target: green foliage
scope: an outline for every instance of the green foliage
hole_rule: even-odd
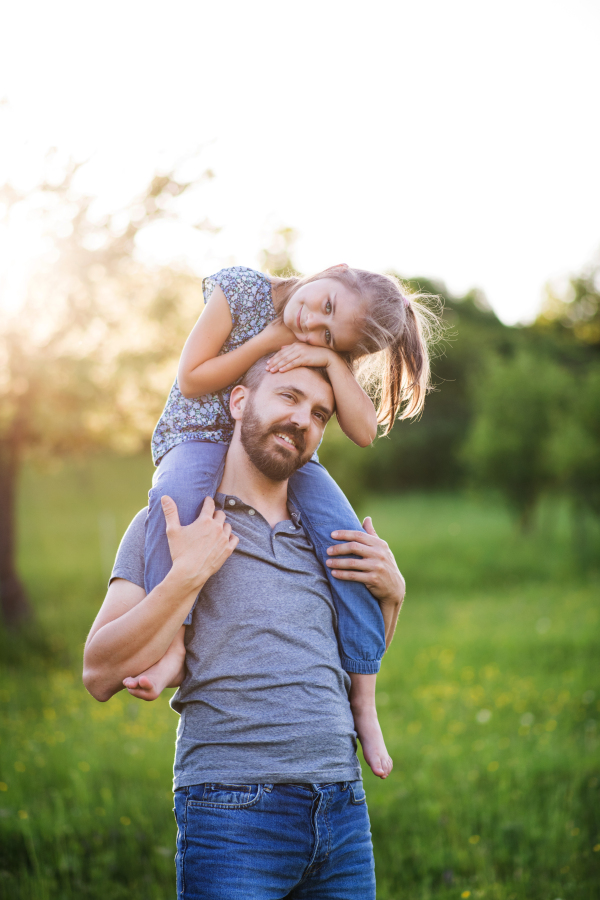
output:
[[[473,423],[463,449],[465,463],[475,484],[496,488],[517,512],[524,527],[530,526],[533,509],[545,490],[561,491],[572,498],[578,508],[576,516],[585,508],[596,517],[600,514],[600,369],[597,364],[585,367],[560,365],[545,353],[520,350],[512,357],[490,359],[487,368],[477,380],[473,389]]]
[[[600,367],[596,365],[570,384],[571,392],[569,402],[556,418],[553,432],[548,445],[549,462],[558,485],[575,498],[580,506],[587,507],[596,515],[600,515]]]
[[[515,536],[507,512],[490,498],[480,504],[459,495],[415,495],[367,499],[362,508],[391,546],[407,579],[408,593],[395,639],[378,680],[378,704],[384,732],[396,766],[386,783],[364,772],[376,855],[379,900],[407,897],[447,900],[470,896],[471,900],[596,900],[600,886],[600,771],[598,767],[600,696],[598,673],[598,575],[583,578],[571,554],[565,505],[548,501],[542,508],[539,534]],[[26,471],[21,492],[21,562],[50,651],[40,660],[31,654],[9,662],[2,654],[0,770],[0,895],[15,900],[161,900],[174,892],[175,827],[169,789],[177,718],[164,699],[147,705],[121,694],[102,705],[87,695],[80,681],[82,643],[101,601],[111,558],[129,518],[144,504],[151,471],[150,459],[98,459],[86,464],[68,464],[54,471]]]
[[[535,327],[542,332],[561,333],[568,335],[596,350],[600,349],[600,262],[598,258],[584,268],[582,272],[569,278],[565,285],[559,286],[548,285],[545,301]]]
[[[518,512],[524,525],[529,524],[532,510],[541,493],[551,482],[551,473],[548,462],[547,449],[553,422],[567,405],[573,392],[568,375],[552,362],[543,357],[520,351],[513,359],[492,359],[484,376],[479,379],[474,388],[474,402],[475,418],[471,432],[464,449],[464,454],[476,483],[497,487]]]

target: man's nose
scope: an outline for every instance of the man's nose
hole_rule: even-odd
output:
[[[300,403],[296,405],[291,416],[292,424],[303,430],[307,430],[310,425],[311,417],[311,409],[309,405]]]

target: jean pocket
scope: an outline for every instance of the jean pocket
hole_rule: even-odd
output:
[[[222,783],[207,783],[191,786],[188,790],[188,806],[193,807],[234,808],[239,809],[249,807],[257,803],[262,794],[263,785],[257,784]]]
[[[353,804],[357,805],[366,803],[366,795],[364,789],[363,784],[361,780],[357,780],[349,783],[349,786],[351,794],[351,800]]]

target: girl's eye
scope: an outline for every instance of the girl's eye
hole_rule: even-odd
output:
[[[328,300],[327,299],[325,310],[326,308],[326,313],[329,314],[331,313],[332,307],[331,302]]]
[[[331,342],[331,334],[328,329],[325,332],[325,339],[327,344],[329,345]]]

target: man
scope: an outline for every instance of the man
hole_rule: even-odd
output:
[[[208,498],[197,521],[186,527],[180,526],[174,503],[163,501],[173,565],[165,580],[146,597],[143,587],[143,522],[139,513],[121,545],[110,590],[89,636],[84,657],[84,684],[97,699],[106,700],[121,688],[124,678],[151,666],[166,653],[201,589],[202,595],[186,633],[186,676],[171,704],[181,715],[177,738],[174,786],[178,827],[177,866],[178,897],[212,900],[299,898],[375,898],[375,883],[371,836],[348,696],[348,677],[341,667],[335,635],[335,613],[328,584],[294,508],[287,501],[287,478],[311,457],[334,410],[333,392],[324,371],[301,367],[286,373],[266,373],[263,359],[232,392],[230,407],[236,425],[215,504]],[[336,545],[331,562],[339,577],[363,581],[380,602],[389,645],[404,593],[404,583],[391,554],[367,521],[367,532],[335,533],[345,543]]]

